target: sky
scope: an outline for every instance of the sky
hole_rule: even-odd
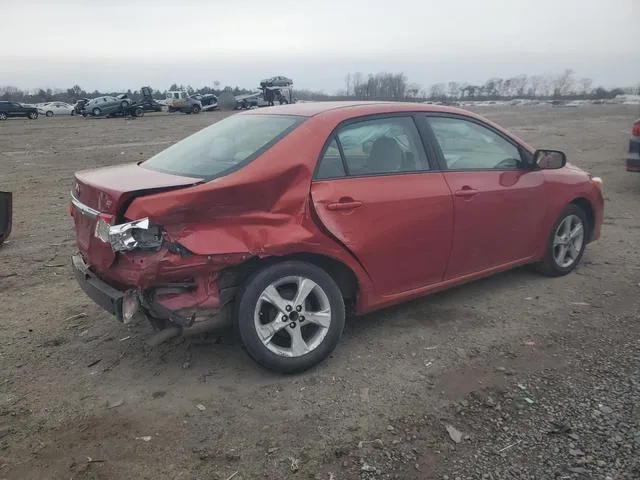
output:
[[[491,77],[559,73],[566,68],[574,69],[577,77],[592,77],[594,86],[628,86],[640,84],[640,47],[637,39],[640,26],[640,0],[202,0],[0,0],[3,39],[0,43],[0,84],[28,88],[68,88],[77,83],[86,90],[120,91],[149,85],[162,91],[174,83],[199,87],[218,81],[224,86],[257,87],[262,78],[281,74],[293,79],[296,87],[333,93],[344,87],[347,72],[404,72],[410,81],[425,87],[435,83],[452,81],[482,83]]]

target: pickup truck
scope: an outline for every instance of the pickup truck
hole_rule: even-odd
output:
[[[202,105],[200,101],[190,97],[186,91],[169,91],[166,95],[165,103],[168,107],[169,113],[179,111],[188,114],[192,113],[197,114],[202,110]]]

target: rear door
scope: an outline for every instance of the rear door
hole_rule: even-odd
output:
[[[484,122],[464,116],[429,115],[427,137],[433,139],[445,178],[453,195],[455,221],[452,252],[445,279],[451,279],[530,258],[536,253],[538,234],[545,217],[544,178],[543,172],[532,170],[528,165],[526,152],[514,141]]]
[[[312,200],[318,216],[328,231],[358,259],[373,280],[377,293],[381,295],[391,295],[442,281],[446,268],[452,241],[453,209],[451,194],[442,173],[432,169],[412,116],[367,117],[342,125],[331,137],[320,159],[311,189]]]

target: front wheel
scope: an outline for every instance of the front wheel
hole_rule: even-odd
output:
[[[45,117],[53,117],[54,113],[51,111],[47,111],[45,115],[47,116]]]
[[[340,289],[328,273],[315,265],[296,261],[288,261],[264,268],[251,277],[237,300],[238,329],[243,343],[250,356],[259,364],[268,369],[282,373],[293,373],[305,371],[326,359],[336,346],[343,331],[345,320],[345,305]]]
[[[38,118],[38,113],[36,112],[31,112],[28,114],[28,118],[32,120],[34,120]]]
[[[0,121],[7,120],[7,114],[4,112],[0,112]]]
[[[201,110],[199,106],[198,105],[194,105],[192,108],[192,113],[194,114],[198,114],[200,111]]]
[[[93,117],[94,116],[100,116],[101,114],[101,109],[97,107],[92,110]]]
[[[543,261],[536,265],[537,270],[544,275],[555,277],[565,275],[574,270],[579,263],[586,247],[588,223],[585,213],[581,208],[574,204],[570,204],[563,210],[555,224],[547,243],[545,254]]]

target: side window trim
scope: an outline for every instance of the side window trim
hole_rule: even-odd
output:
[[[342,144],[336,131],[336,133],[332,133],[332,136],[338,148],[339,153],[345,174],[345,177],[350,177],[351,175],[348,164],[347,164]]]
[[[399,112],[379,113],[360,116],[344,120],[334,127],[327,139],[317,159],[311,182],[316,181],[336,180],[348,178],[362,178],[386,176],[405,175],[436,173],[440,171],[437,155],[433,148],[427,148],[420,125],[416,117],[429,112],[411,111]],[[343,128],[355,124],[369,121],[382,120],[396,117],[412,119],[413,124],[417,131],[420,142],[417,146],[422,147],[429,169],[425,170],[394,172],[366,175],[351,175],[346,161],[343,148],[338,136],[339,131]],[[335,140],[338,147],[346,175],[344,176],[332,178],[319,178],[317,177],[321,162],[331,143]]]
[[[521,162],[525,165],[529,165],[527,161],[528,153],[516,142],[502,132],[497,130],[490,125],[476,118],[464,115],[452,113],[430,112],[425,112],[422,116],[424,119],[423,126],[426,136],[432,140],[438,163],[442,171],[500,171],[498,170],[489,168],[475,169],[456,169],[452,170],[448,168],[443,151],[431,126],[429,120],[431,118],[446,118],[471,122],[485,128],[514,147],[519,153]],[[531,170],[524,168],[510,169],[508,170]]]

